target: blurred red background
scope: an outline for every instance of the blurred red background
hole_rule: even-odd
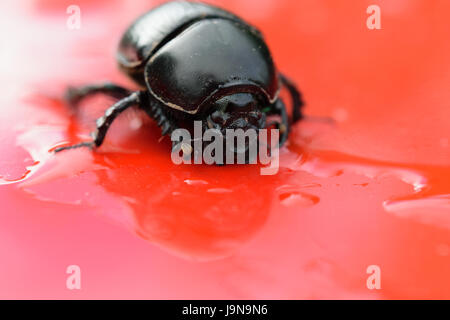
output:
[[[114,124],[105,147],[94,153],[84,149],[53,155],[48,150],[58,145],[87,138],[97,111],[109,105],[105,99],[94,99],[84,104],[81,120],[72,118],[61,100],[65,86],[110,80],[130,87],[134,86],[117,69],[113,54],[123,30],[139,15],[161,2],[153,1],[76,1],[36,0],[32,1],[4,1],[0,4],[2,49],[0,53],[1,112],[0,121],[0,298],[77,298],[289,299],[315,298],[350,299],[450,298],[450,150],[449,146],[450,104],[450,47],[448,36],[449,1],[389,0],[211,1],[237,14],[258,27],[265,36],[279,69],[294,79],[304,94],[307,118],[295,127],[280,155],[280,173],[275,176],[260,176],[258,166],[176,166],[171,163],[168,140],[159,141],[160,131],[151,121],[141,121],[139,115],[130,111]],[[81,267],[82,290],[66,289],[66,267],[75,264]],[[374,4],[381,8],[381,30],[368,30],[366,7]],[[73,3],[81,8],[81,29],[68,30],[66,8]],[[381,269],[381,290],[368,290],[366,268],[375,264]],[[320,117],[333,117],[335,125],[320,122]]]

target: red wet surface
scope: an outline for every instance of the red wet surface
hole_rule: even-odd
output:
[[[449,1],[358,1],[234,1],[214,2],[248,19],[264,32],[278,67],[295,80],[305,95],[307,119],[295,126],[287,145],[280,153],[280,172],[273,176],[260,176],[258,166],[177,166],[171,163],[169,139],[159,141],[160,132],[155,124],[130,111],[113,125],[104,147],[97,151],[75,150],[55,155],[48,151],[59,145],[86,139],[96,116],[111,102],[103,99],[87,99],[79,119],[72,118],[60,98],[66,86],[109,80],[133,86],[115,67],[114,51],[121,32],[138,15],[155,4],[148,1],[76,1],[82,12],[81,30],[68,30],[66,25],[68,1],[44,0],[1,3],[2,27],[0,121],[0,298],[433,298],[450,298],[450,55],[448,36]],[[366,29],[366,8],[371,4],[380,4],[382,30]],[[81,267],[82,290],[66,289],[66,267],[73,264]],[[381,268],[381,290],[368,290],[366,268],[372,264]],[[320,121],[319,117],[333,117],[334,126]]]

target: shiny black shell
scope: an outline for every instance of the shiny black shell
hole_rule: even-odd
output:
[[[262,96],[270,103],[276,99],[279,91],[279,79],[270,52],[259,31],[231,13],[210,5],[199,3],[177,1],[164,4],[150,11],[139,18],[129,27],[120,41],[117,58],[120,68],[142,87],[146,87],[154,97],[169,107],[193,114],[204,110],[203,106],[225,95],[240,92],[248,92]]]

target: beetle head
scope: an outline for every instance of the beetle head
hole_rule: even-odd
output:
[[[261,104],[255,96],[249,93],[236,93],[221,98],[214,102],[210,110],[213,110],[207,118],[207,124],[209,128],[214,128],[220,130],[224,136],[227,129],[241,129],[245,131],[252,129],[257,131],[265,126],[265,116],[261,109]]]
[[[249,151],[251,143],[256,143],[258,139],[258,131],[265,127],[266,118],[264,113],[261,111],[263,103],[256,97],[249,93],[235,93],[224,97],[223,97],[214,102],[210,110],[213,110],[206,119],[208,128],[219,130],[222,134],[223,137],[227,137],[227,129],[233,130],[235,135],[240,128],[245,134],[250,130],[254,130],[255,132],[256,141],[250,141],[250,136],[245,141],[245,145],[232,145],[234,146],[232,150],[236,156],[239,154],[244,154],[249,158]]]

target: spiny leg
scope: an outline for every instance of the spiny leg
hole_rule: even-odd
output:
[[[286,141],[288,137],[290,127],[289,126],[289,120],[285,105],[281,99],[277,99],[273,105],[272,104],[270,111],[266,113],[268,114],[266,115],[279,115],[281,119],[281,121],[272,121],[265,127],[269,127],[275,124],[276,128],[280,131],[279,143],[279,147],[281,147]]]
[[[64,98],[70,105],[74,106],[80,102],[83,99],[89,96],[101,93],[108,95],[116,99],[122,99],[130,95],[132,93],[127,89],[109,82],[102,83],[89,85],[78,87],[70,87],[66,90]]]
[[[142,101],[139,107],[146,112],[157,124],[161,129],[161,136],[170,136],[172,132],[179,128],[178,124],[176,122],[171,114],[166,111],[167,107],[157,100],[152,96],[148,93],[142,92]],[[183,154],[187,155],[191,154],[193,150],[192,143],[181,143],[180,146],[183,151]],[[179,141],[172,141],[172,152],[178,147]]]
[[[137,91],[132,93],[128,96],[117,102],[112,106],[106,110],[104,115],[98,119],[97,119],[96,123],[97,129],[92,133],[93,141],[87,142],[83,142],[78,144],[62,147],[55,149],[55,152],[59,152],[64,150],[77,148],[82,147],[99,147],[103,142],[107,132],[109,128],[112,123],[121,112],[134,105],[141,105],[141,100],[142,92]]]
[[[142,110],[146,112],[148,116],[152,118],[157,124],[161,129],[161,136],[169,135],[178,127],[173,118],[166,110],[167,107],[157,100],[147,92],[142,91],[141,94],[141,102],[139,106]]]
[[[279,99],[275,102],[274,107],[274,111],[280,115],[281,119],[281,124],[279,121],[277,125],[277,126],[280,132],[279,145],[279,147],[283,146],[283,145],[286,141],[287,140],[290,128],[289,127],[289,120],[284,103],[281,99]]]
[[[301,112],[301,109],[304,103],[303,102],[301,95],[296,86],[289,78],[282,74],[280,74],[280,78],[283,84],[288,90],[291,96],[293,104],[293,119],[292,123],[294,123],[303,118],[303,116]]]

